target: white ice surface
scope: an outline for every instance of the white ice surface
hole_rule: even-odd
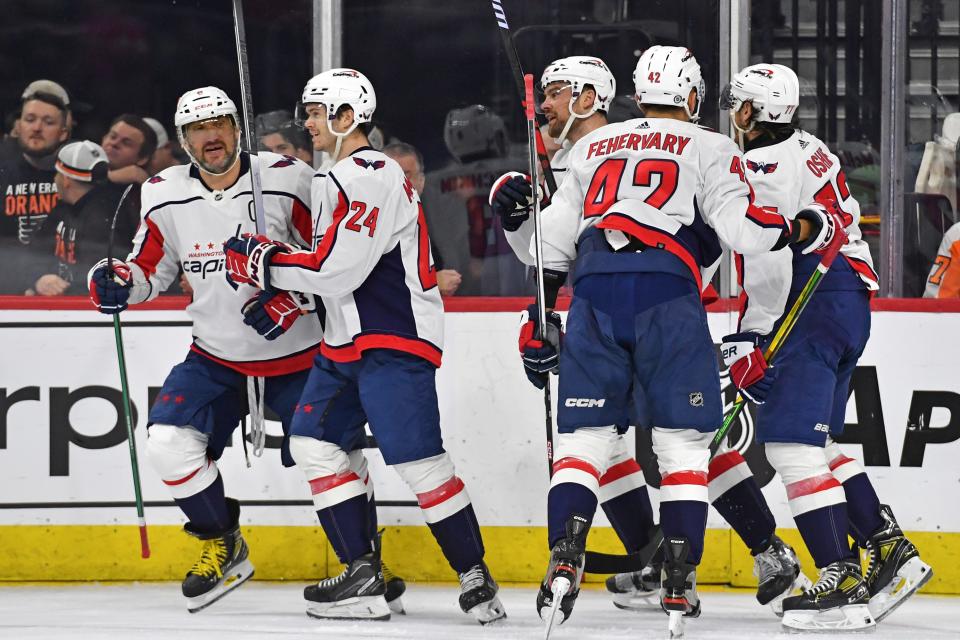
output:
[[[408,614],[383,622],[337,622],[312,620],[305,615],[301,584],[250,582],[203,612],[188,614],[176,583],[112,585],[44,586],[0,586],[0,639],[80,639],[141,640],[166,638],[206,640],[256,638],[289,638],[505,640],[542,638],[542,627],[534,609],[533,587],[504,587],[500,593],[508,613],[508,620],[483,628],[459,610],[456,603],[458,591],[453,585],[410,585],[404,599]],[[686,636],[689,640],[758,640],[784,637],[778,620],[767,609],[757,605],[750,591],[702,592],[704,615],[687,623]],[[634,613],[615,610],[603,590],[583,590],[570,620],[552,634],[558,640],[656,639],[666,637],[667,618],[660,612]],[[917,596],[893,613],[870,637],[875,640],[960,639],[960,598]],[[816,634],[815,640],[846,637],[850,634]]]

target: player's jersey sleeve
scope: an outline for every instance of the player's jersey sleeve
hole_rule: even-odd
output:
[[[700,155],[700,169],[702,177],[702,196],[697,203],[706,222],[715,230],[721,241],[735,252],[743,254],[757,254],[786,246],[791,234],[792,223],[781,214],[764,211],[753,203],[751,191],[744,173],[744,162],[739,150],[729,138],[712,132],[703,132],[701,139],[703,149]]]
[[[281,160],[275,163],[274,169],[281,175],[281,182],[282,186],[290,197],[290,214],[287,219],[289,236],[298,245],[305,248],[310,248],[312,244],[314,229],[311,210],[312,194],[312,184],[315,171],[310,165],[303,161],[289,156],[282,156]]]
[[[282,290],[309,292],[332,298],[348,294],[356,289],[364,282],[378,262],[398,241],[397,232],[404,226],[407,216],[404,206],[411,206],[399,181],[392,189],[386,180],[391,175],[388,171],[356,174],[349,173],[342,182],[332,170],[318,189],[322,194],[316,216],[320,226],[325,227],[315,249],[275,255],[270,264],[271,285]]]
[[[942,241],[928,277],[924,297],[931,298],[960,298],[960,223],[952,226],[946,233]]]
[[[178,252],[174,249],[177,235],[169,222],[169,214],[164,207],[167,197],[169,181],[153,184],[149,181],[143,184],[141,195],[141,222],[134,237],[133,248],[127,259],[127,263],[131,269],[133,284],[129,301],[132,304],[148,301],[156,297],[173,283],[179,272]]]
[[[570,264],[577,256],[576,244],[580,231],[584,193],[582,186],[575,175],[568,175],[558,188],[550,204],[541,213],[541,228],[543,239],[543,253],[544,269],[567,272]],[[527,253],[534,257],[537,249],[532,245],[535,240],[531,227]]]

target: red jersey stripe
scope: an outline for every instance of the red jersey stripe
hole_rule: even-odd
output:
[[[702,290],[702,281],[699,266],[690,252],[675,238],[666,232],[643,226],[627,216],[612,213],[607,215],[596,225],[598,228],[619,230],[632,236],[651,247],[660,247],[678,257],[690,270],[697,284],[698,291]]]
[[[854,460],[844,455],[840,455],[835,458],[829,462],[829,467],[831,471],[833,471],[842,465],[849,462]]]
[[[692,485],[707,486],[708,482],[708,474],[704,472],[700,471],[685,470],[671,473],[663,477],[661,481],[661,486]]]
[[[421,509],[428,509],[438,505],[458,494],[464,489],[464,484],[459,477],[454,476],[435,489],[422,493],[416,494],[419,505]]]
[[[599,480],[600,475],[597,469],[595,468],[587,462],[573,457],[566,457],[554,462],[553,469],[554,473],[564,469],[576,469],[590,474]]]
[[[350,482],[359,480],[359,478],[352,470],[345,473],[329,475],[316,478],[309,480],[312,494],[316,495]]]
[[[171,486],[177,486],[183,484],[187,482],[198,474],[202,470],[210,464],[209,458],[206,462],[206,464],[199,467],[189,474],[188,475],[176,480],[163,480],[164,484]]]
[[[739,452],[734,450],[718,455],[712,459],[709,465],[709,470],[708,477],[710,481],[737,465],[745,463],[745,460]]]
[[[809,478],[786,485],[787,497],[791,500],[841,486],[839,482],[830,474],[822,474],[822,475]]]
[[[320,345],[315,345],[304,351],[272,360],[239,362],[222,359],[202,349],[194,343],[190,346],[191,350],[221,365],[248,376],[272,377],[311,369],[315,357],[320,349]]]
[[[637,472],[643,472],[640,466],[635,459],[629,459],[612,466],[600,477],[600,485],[602,486],[610,483]]]
[[[157,266],[162,259],[165,253],[164,248],[164,238],[157,225],[148,215],[144,221],[147,227],[146,234],[138,255],[131,261],[135,264],[143,271],[147,279],[156,272]]]

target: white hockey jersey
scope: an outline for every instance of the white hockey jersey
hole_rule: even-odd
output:
[[[777,212],[793,220],[797,212],[815,201],[828,207],[836,203],[845,222],[850,242],[842,248],[840,253],[868,290],[878,290],[878,277],[874,270],[870,251],[859,228],[860,210],[858,202],[851,196],[839,159],[816,137],[802,130],[796,130],[793,135],[781,142],[752,149],[744,154],[746,173],[754,192],[755,204],[770,212]],[[740,330],[768,334],[782,313],[794,278],[794,252],[788,248],[773,253],[755,256],[737,256],[737,263],[741,288],[741,307]]]
[[[173,166],[149,179],[143,186],[141,222],[128,260],[134,279],[130,300],[132,304],[152,299],[172,284],[182,267],[194,295],[186,311],[193,322],[194,343],[191,349],[246,375],[272,376],[308,369],[322,337],[322,325],[317,313],[301,317],[285,334],[269,342],[243,322],[241,306],[258,291],[246,284],[237,289],[227,281],[222,244],[229,237],[256,232],[249,167],[251,157],[244,152],[241,156],[241,176],[234,185],[222,191],[212,191],[201,181],[199,171],[192,165]],[[312,234],[310,191],[314,170],[301,160],[263,151],[259,156],[267,235],[274,239],[309,247]]]
[[[702,290],[702,269],[714,264],[720,255],[720,241],[744,253],[759,253],[787,244],[793,225],[778,214],[763,211],[752,204],[750,191],[744,177],[740,152],[729,138],[690,123],[671,119],[650,118],[605,125],[579,140],[569,151],[569,170],[542,217],[544,268],[565,272],[577,255],[577,241],[590,226],[621,232],[649,246],[665,250],[679,258]]]
[[[385,348],[413,354],[440,366],[443,337],[443,308],[431,255],[427,225],[419,196],[396,162],[372,148],[364,147],[336,163],[324,180],[315,180],[312,195],[316,226],[314,250],[273,255],[270,268],[271,284],[281,289],[321,294],[326,311],[322,353],[336,362],[356,361],[366,349]]]

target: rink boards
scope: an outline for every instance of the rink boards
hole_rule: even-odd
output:
[[[144,455],[146,408],[172,366],[184,358],[191,339],[190,324],[181,310],[125,312],[124,333],[132,397],[138,411],[137,444],[153,552],[149,561],[140,560],[126,434],[117,412],[120,397],[112,325],[93,311],[1,310],[0,315],[0,479],[0,580],[105,580],[178,578],[195,558],[196,543],[178,531],[183,518]],[[865,460],[883,501],[888,502],[937,573],[927,590],[960,594],[960,512],[957,508],[960,446],[960,315],[912,311],[874,311],[872,338],[856,374],[847,413],[848,453]],[[444,365],[437,374],[444,438],[472,498],[484,530],[489,562],[501,581],[538,581],[545,562],[545,498],[547,490],[542,396],[525,381],[517,352],[518,313],[512,311],[447,313]],[[242,517],[259,578],[313,579],[339,567],[315,522],[306,485],[298,469],[283,469],[273,445],[247,470],[238,437],[219,462],[229,494],[245,504]],[[452,577],[423,523],[412,495],[372,448],[368,453],[380,508],[380,525],[388,527],[384,556],[410,579],[448,580]],[[701,581],[750,584],[750,555],[712,510]],[[757,475],[780,525],[792,524],[784,492],[757,447],[750,447],[751,421],[746,418],[736,439]],[[621,550],[601,513],[589,546],[613,552]],[[737,319],[734,312],[709,313],[710,327],[715,339],[731,331]],[[646,464],[647,481],[656,482],[654,470]],[[270,423],[269,434],[280,434],[279,423]]]

